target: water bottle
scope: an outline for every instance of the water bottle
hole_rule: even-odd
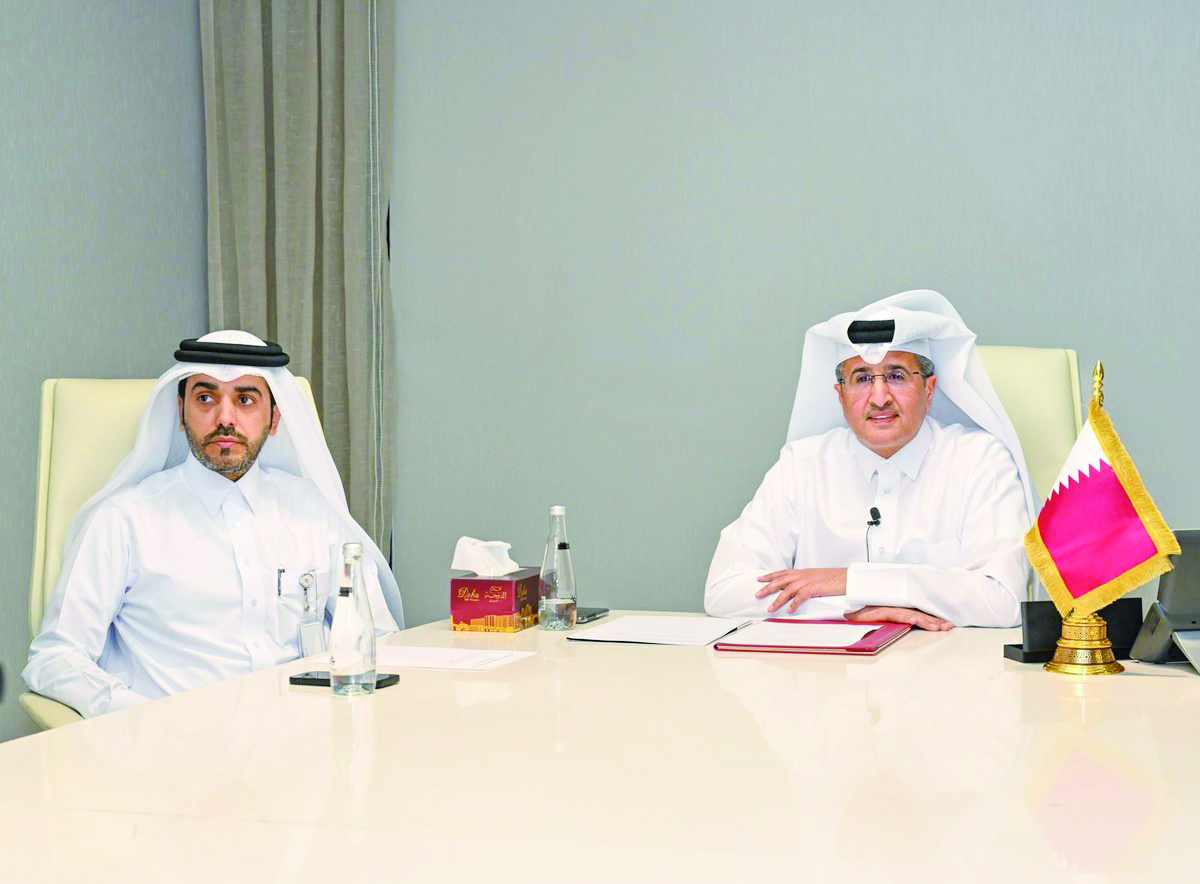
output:
[[[365,584],[362,547],[361,543],[345,543],[343,547],[341,578],[330,635],[330,681],[333,694],[344,695],[370,694],[375,690],[376,664],[375,631]]]
[[[576,593],[575,580],[566,528],[566,515],[564,506],[553,506],[550,510],[550,523],[548,539],[539,576],[539,623],[542,628],[550,630],[568,630],[574,627],[576,622]]]

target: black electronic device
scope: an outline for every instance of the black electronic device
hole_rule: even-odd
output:
[[[597,619],[609,613],[609,609],[602,607],[577,607],[576,614],[576,623],[579,624],[590,622]]]
[[[330,687],[329,671],[307,671],[289,676],[289,682],[296,685]],[[399,675],[395,673],[377,673],[375,688],[380,689],[398,683]]]
[[[1043,664],[1051,660],[1062,631],[1063,619],[1051,600],[1021,601],[1022,621],[1022,643],[1003,645],[1003,653],[1006,658],[1022,663]],[[1107,634],[1117,660],[1129,658],[1131,646],[1142,622],[1142,599],[1126,595],[1096,612],[1107,623]]]
[[[1181,555],[1175,560],[1173,569],[1160,577],[1157,597],[1147,614],[1130,652],[1131,657],[1142,662],[1157,663],[1186,660],[1175,633],[1200,630],[1200,530],[1183,530],[1174,532],[1181,549]]]

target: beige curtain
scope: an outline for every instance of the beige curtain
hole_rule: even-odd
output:
[[[386,181],[380,144],[379,48],[392,42],[379,37],[381,17],[375,0],[200,0],[207,154],[210,327],[240,328],[281,343],[292,358],[291,370],[310,379],[328,442],[347,491],[351,512],[387,554],[390,546],[391,413],[390,302],[384,238]]]

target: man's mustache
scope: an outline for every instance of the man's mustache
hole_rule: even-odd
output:
[[[232,426],[226,426],[220,425],[212,432],[203,438],[204,445],[212,442],[219,437],[231,438],[243,444],[248,444],[248,438],[235,430]]]

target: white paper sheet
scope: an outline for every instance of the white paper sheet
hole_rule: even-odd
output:
[[[730,643],[782,647],[845,648],[858,642],[866,635],[876,629],[878,625],[838,624],[808,624],[796,621],[785,623],[759,622],[743,628],[727,639]]]
[[[567,639],[578,640],[700,646],[709,644],[750,621],[746,619],[696,616],[655,616],[623,615],[586,630],[569,633]]]
[[[484,650],[388,645],[379,645],[377,649],[376,671],[383,672],[406,668],[483,671],[493,669],[535,655],[533,651]],[[328,666],[329,654],[324,654],[314,658],[314,664]]]

